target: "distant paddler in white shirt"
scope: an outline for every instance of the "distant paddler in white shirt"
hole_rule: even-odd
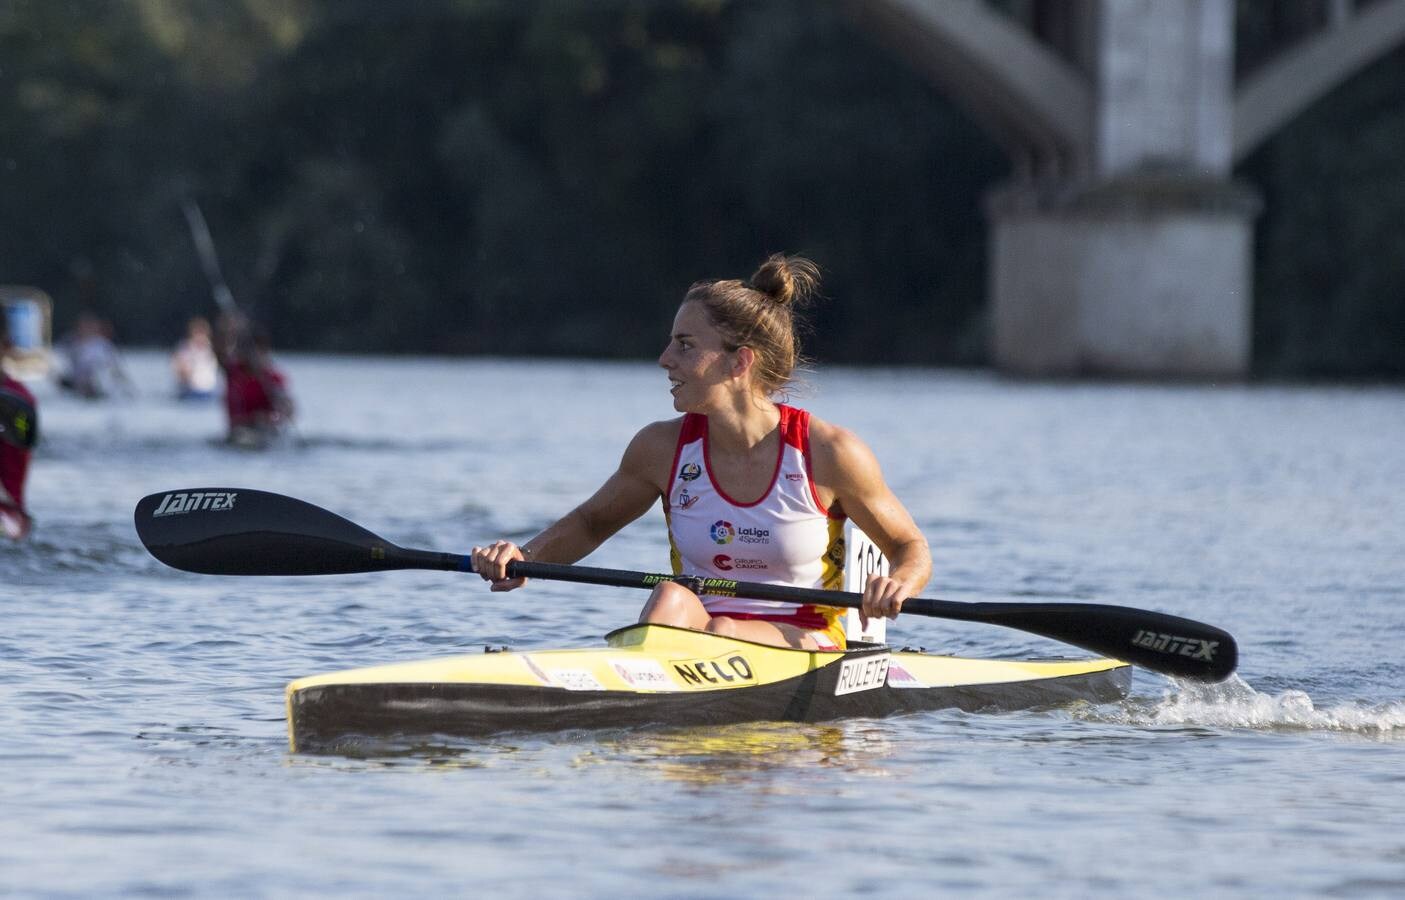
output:
[[[188,320],[186,334],[178,344],[171,358],[171,368],[176,381],[177,399],[201,401],[213,399],[218,386],[219,364],[214,351],[211,325],[207,319],[197,316]]]
[[[842,582],[842,524],[846,516],[867,534],[891,562],[890,573],[871,577],[864,588],[863,615],[895,618],[906,599],[921,590],[931,575],[928,544],[911,517],[886,484],[874,454],[856,434],[777,401],[790,382],[798,359],[795,309],[817,291],[818,269],[804,258],[773,255],[747,280],[704,281],[691,286],[677,311],[668,344],[658,361],[668,375],[674,408],[684,416],[647,425],[630,441],[617,470],[593,496],[520,547],[505,539],[473,550],[473,566],[495,591],[513,590],[526,580],[506,577],[511,560],[574,564],[659,501],[666,514],[674,575],[838,589]],[[684,578],[654,588],[639,621],[701,630],[772,645],[814,649],[844,648],[842,609],[701,594]]]
[[[61,387],[86,399],[103,399],[120,390],[130,396],[135,396],[135,388],[123,365],[114,342],[112,323],[87,311],[79,315],[72,332],[62,343],[67,359],[66,368],[57,381]]]

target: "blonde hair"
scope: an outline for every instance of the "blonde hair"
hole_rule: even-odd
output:
[[[706,311],[709,321],[721,334],[725,348],[731,353],[743,346],[750,347],[756,355],[754,378],[767,396],[779,393],[790,384],[794,370],[807,361],[801,356],[797,328],[803,321],[796,311],[817,294],[820,281],[819,268],[804,257],[772,254],[747,281],[733,280],[704,281],[692,284],[683,302],[698,302]]]

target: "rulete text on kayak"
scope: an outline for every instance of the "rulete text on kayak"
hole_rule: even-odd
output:
[[[886,681],[890,660],[889,654],[880,654],[857,659],[845,660],[841,663],[835,690],[835,696],[875,689],[883,687]]]

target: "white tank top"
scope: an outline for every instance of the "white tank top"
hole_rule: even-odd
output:
[[[708,424],[706,416],[687,413],[682,424],[665,500],[673,573],[835,590],[842,586],[843,546],[843,516],[832,516],[818,499],[811,474],[809,446],[809,412],[779,404],[779,451],[770,485],[759,499],[746,505],[733,500],[714,482],[708,462]],[[709,613],[737,618],[758,618],[786,622],[808,630],[821,630],[831,627],[844,611],[836,608],[707,595],[702,600]]]

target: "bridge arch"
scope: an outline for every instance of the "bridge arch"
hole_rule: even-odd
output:
[[[849,0],[846,8],[852,17],[940,88],[998,143],[1014,164],[1017,178],[1069,176],[1084,169],[1090,156],[1094,106],[1091,85],[1085,75],[1014,20],[978,0]]]
[[[1011,4],[1020,15],[1010,16],[984,0],[846,0],[851,15],[929,78],[994,138],[1014,163],[1014,177],[991,193],[988,291],[992,313],[992,353],[998,367],[1030,374],[1243,375],[1250,369],[1253,223],[1259,208],[1254,191],[1232,181],[1233,166],[1322,96],[1405,39],[1405,0],[1322,0],[1328,26],[1238,79],[1234,78],[1235,0],[1028,0]]]
[[[1237,88],[1234,104],[1233,158],[1238,163],[1317,100],[1405,40],[1405,0],[1380,0],[1358,9],[1351,3],[1336,3],[1332,8],[1337,10],[1325,31],[1305,40],[1249,74]]]

